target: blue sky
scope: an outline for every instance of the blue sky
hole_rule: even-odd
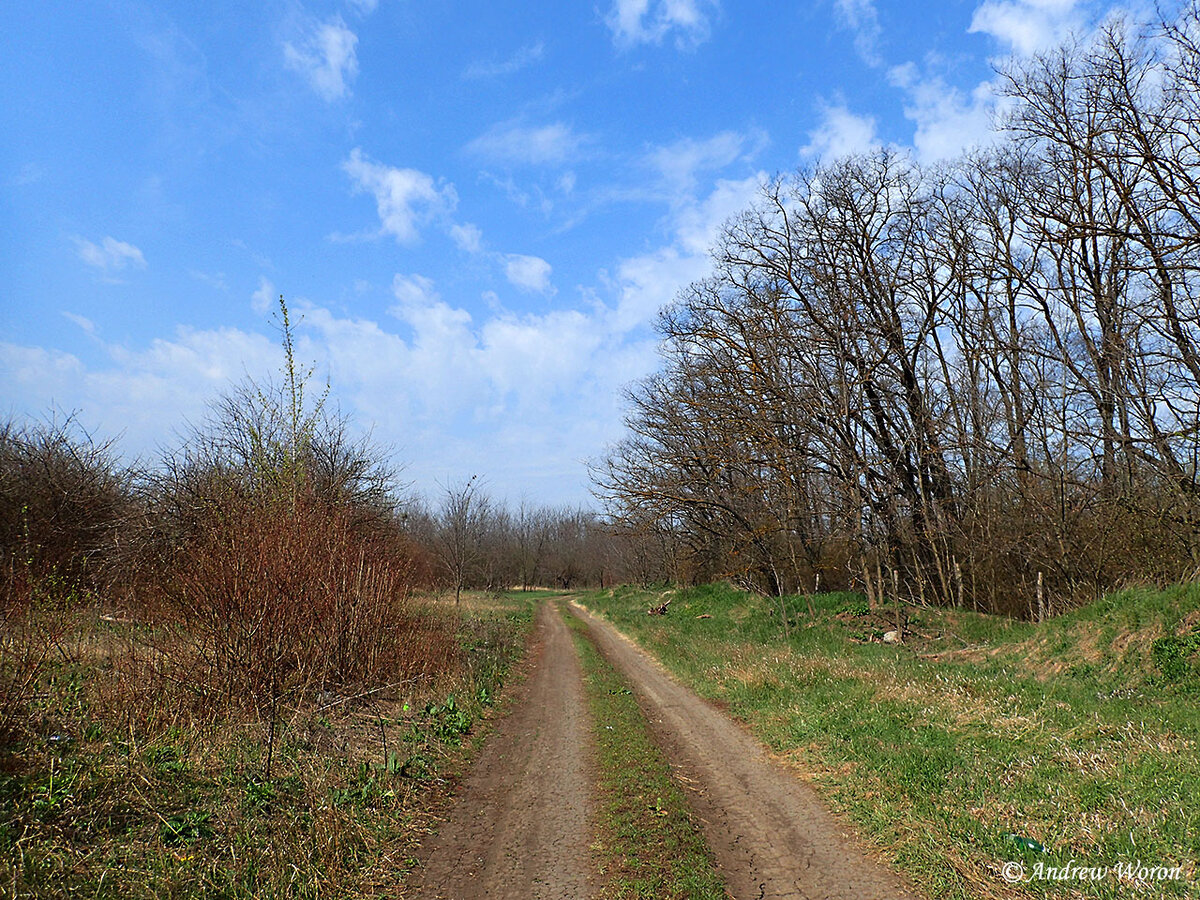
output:
[[[681,287],[707,272],[707,250],[724,219],[748,205],[762,180],[838,154],[894,143],[926,161],[947,158],[987,138],[994,102],[992,61],[1035,52],[1092,25],[1114,7],[1075,0],[736,2],[729,0],[599,0],[593,3],[511,4],[470,0],[354,0],[257,3],[9,0],[0,54],[0,404],[17,418],[71,410],[100,435],[119,434],[126,453],[150,457],[234,381],[278,372],[280,355],[270,313],[280,292],[299,315],[300,356],[315,363],[344,411],[394,452],[417,491],[478,472],[497,496],[560,503],[589,501],[586,460],[620,437],[621,387],[655,367],[654,314]]]

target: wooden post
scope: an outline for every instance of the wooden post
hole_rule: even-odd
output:
[[[901,616],[901,600],[898,587],[898,569],[892,568],[891,572],[894,602],[895,606],[895,620],[897,636],[897,641],[903,644],[903,624]]]

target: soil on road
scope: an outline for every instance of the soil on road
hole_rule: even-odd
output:
[[[689,802],[720,865],[730,895],[737,900],[784,898],[867,900],[901,900],[918,896],[900,878],[867,854],[833,817],[815,791],[771,759],[763,747],[730,718],[675,681],[656,662],[607,623],[572,604],[572,611],[583,619],[603,656],[632,682],[655,737],[668,759],[690,783]]]
[[[531,671],[517,704],[489,736],[446,821],[428,847],[428,858],[418,877],[415,896],[453,900],[500,898],[525,900],[583,900],[589,896],[593,742],[579,663],[568,628],[551,603],[543,603],[539,611]]]
[[[567,627],[549,601],[540,608],[532,673],[517,704],[488,740],[447,821],[429,847],[415,895],[460,900],[479,898],[555,898],[582,900],[593,893],[590,852],[593,779],[593,743],[579,664]],[[812,789],[776,763],[738,724],[671,678],[655,661],[607,624],[572,603],[571,610],[588,624],[589,634],[606,659],[631,681],[655,738],[689,789],[689,800],[734,900],[772,900],[778,898],[869,900],[916,900],[915,892],[847,835]]]

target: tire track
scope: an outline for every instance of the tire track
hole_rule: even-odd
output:
[[[532,672],[513,711],[499,722],[494,733],[489,737],[444,825],[429,845],[426,864],[414,881],[415,895],[446,900],[476,900],[483,897],[510,900],[583,900],[590,895],[590,829],[594,775],[592,770],[593,744],[579,663],[568,628],[550,601],[542,603],[537,616],[538,642]]]
[[[734,722],[667,675],[657,663],[608,624],[572,603],[571,612],[586,622],[593,641],[608,661],[632,681],[652,731],[667,756],[694,785],[688,796],[725,877],[730,895],[737,900],[827,900],[916,900],[918,895],[895,874],[868,855],[840,826],[813,790],[770,759],[763,747]]]

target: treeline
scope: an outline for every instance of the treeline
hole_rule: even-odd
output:
[[[1004,128],[994,146],[940,166],[922,167],[894,149],[843,159],[773,181],[753,207],[729,223],[713,253],[714,273],[681,293],[660,315],[663,367],[628,391],[627,435],[594,469],[614,522],[646,541],[685,580],[733,576],[772,594],[853,585],[873,596],[1025,614],[1091,596],[1125,580],[1178,580],[1200,567],[1197,467],[1200,456],[1200,41],[1200,12],[1190,3],[1178,19],[1144,28],[1113,20],[1093,38],[1014,64],[1000,74]]]
[[[606,585],[624,574],[623,545],[590,509],[518,503],[514,509],[490,496],[476,476],[447,486],[431,499],[405,491],[385,449],[352,434],[349,421],[318,406],[293,426],[288,386],[244,383],[219,399],[208,419],[154,464],[124,462],[114,441],[91,435],[73,416],[0,424],[0,573],[7,601],[50,592],[69,597],[91,597],[113,614],[161,611],[173,592],[187,592],[175,598],[193,612],[205,578],[221,580],[208,553],[220,556],[249,578],[251,566],[266,570],[278,564],[303,569],[281,546],[257,546],[261,541],[276,545],[293,532],[313,542],[312,553],[319,557],[320,532],[332,523],[355,543],[349,552],[370,545],[404,576],[396,585],[399,593],[580,587]]]
[[[475,475],[465,481],[446,485],[432,504],[423,497],[407,502],[400,513],[408,533],[435,558],[444,585],[454,590],[457,598],[467,587],[491,591],[513,589],[603,587],[622,577],[624,570],[622,548],[595,512],[583,508],[536,505],[524,500],[512,508],[490,496]]]

